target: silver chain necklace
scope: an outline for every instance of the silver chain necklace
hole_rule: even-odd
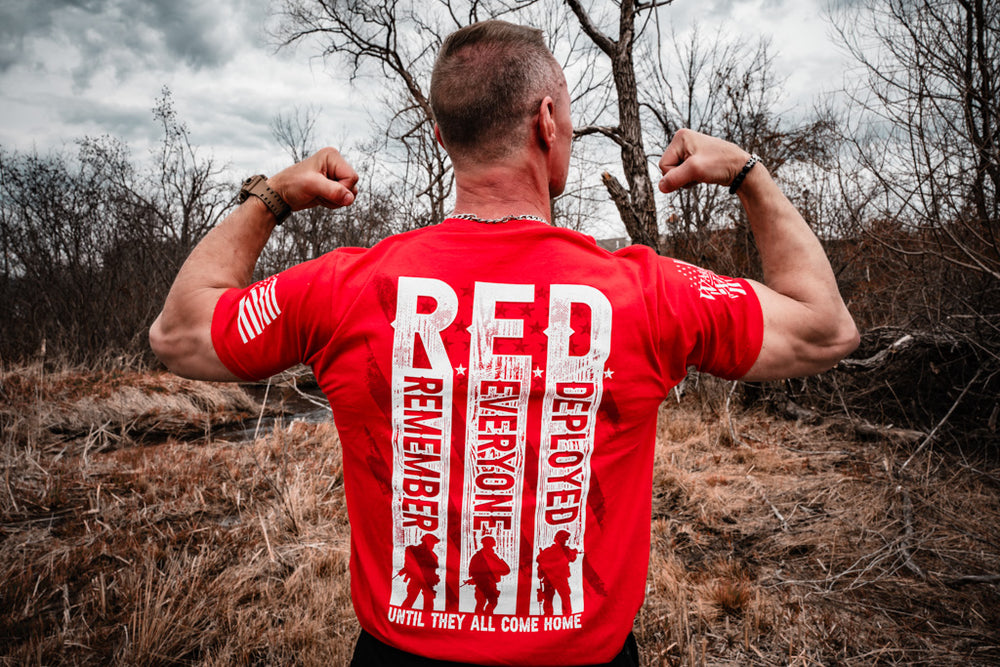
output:
[[[526,220],[540,222],[548,224],[547,220],[536,216],[528,215],[512,215],[501,218],[493,219],[486,219],[480,218],[472,214],[452,214],[450,218],[466,220],[484,224],[503,224],[515,220]]]

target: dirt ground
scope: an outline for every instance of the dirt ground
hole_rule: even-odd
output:
[[[349,531],[343,497],[339,441],[332,424],[279,420],[273,430],[256,438],[226,432],[226,424],[260,414],[260,397],[233,386],[186,382],[167,375],[128,372],[47,371],[33,366],[0,372],[0,581],[0,665],[346,664],[357,632],[348,590]],[[644,665],[1000,665],[1000,465],[995,454],[958,446],[917,448],[876,436],[863,440],[837,419],[807,425],[734,404],[726,385],[716,384],[667,400],[660,412],[647,599],[634,624]]]

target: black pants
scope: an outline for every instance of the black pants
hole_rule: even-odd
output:
[[[392,647],[380,641],[370,634],[362,630],[357,642],[350,667],[475,667],[470,664],[436,660],[412,654]],[[638,647],[634,636],[630,632],[621,651],[610,662],[591,667],[639,667]]]

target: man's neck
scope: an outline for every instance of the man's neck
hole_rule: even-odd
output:
[[[523,165],[505,165],[492,166],[486,169],[456,170],[456,193],[455,214],[470,214],[482,219],[500,219],[511,216],[528,216],[539,217],[551,223],[551,205],[547,184],[536,169]]]

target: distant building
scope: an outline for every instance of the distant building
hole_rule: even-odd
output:
[[[619,237],[607,239],[597,239],[596,242],[600,247],[611,252],[612,252],[633,244],[628,236],[625,237]]]

